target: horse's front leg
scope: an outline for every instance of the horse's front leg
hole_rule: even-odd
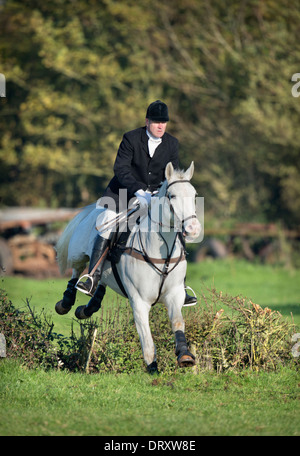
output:
[[[179,367],[190,367],[195,365],[195,358],[193,354],[189,351],[188,346],[184,332],[185,328],[184,320],[182,314],[182,306],[185,298],[185,294],[184,287],[181,287],[176,290],[174,289],[166,296],[165,301],[168,311],[169,318],[171,322],[172,326],[172,330],[175,336],[175,353],[177,357],[177,360]]]
[[[133,311],[134,320],[139,337],[141,345],[143,356],[145,361],[147,365],[147,369],[150,374],[157,373],[158,371],[156,359],[156,348],[152,336],[149,324],[149,314],[151,307],[148,303],[145,302],[140,299],[129,300]]]

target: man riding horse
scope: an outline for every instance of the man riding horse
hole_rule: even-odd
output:
[[[167,105],[158,99],[149,105],[146,115],[146,125],[124,134],[123,138],[118,151],[114,166],[114,176],[109,183],[102,198],[97,202],[97,208],[100,209],[97,224],[98,229],[109,221],[114,219],[124,203],[120,195],[125,193],[125,205],[135,196],[138,200],[140,208],[147,208],[151,200],[151,196],[158,188],[164,179],[166,165],[171,161],[175,169],[179,166],[178,151],[178,140],[166,132],[167,123],[169,118]],[[75,287],[85,293],[93,296],[101,277],[105,256],[108,251],[109,241],[112,229],[100,230],[96,237],[90,259],[87,282],[79,281]],[[184,305],[193,305],[197,301],[195,297],[190,296],[186,293]],[[102,290],[102,297],[106,290]]]

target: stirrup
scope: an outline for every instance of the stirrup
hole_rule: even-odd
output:
[[[92,276],[89,274],[85,274],[79,278],[75,286],[76,289],[85,294],[93,297],[92,291],[94,287],[94,281],[93,276]],[[82,281],[83,277],[84,278],[87,277],[90,279],[91,279],[92,284],[89,290],[86,290],[82,288],[78,287],[77,288],[78,283]]]
[[[190,290],[193,294],[196,300],[197,300],[197,297],[195,292],[194,291],[190,286],[186,286],[185,289],[186,290]],[[196,305],[197,303],[197,301],[189,304],[183,304],[183,307],[187,307]]]

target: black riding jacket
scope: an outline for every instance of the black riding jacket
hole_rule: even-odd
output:
[[[167,132],[163,135],[161,144],[156,149],[152,158],[150,157],[148,149],[148,137],[146,131],[146,127],[142,127],[124,134],[122,141],[119,147],[114,166],[114,175],[107,187],[102,198],[104,202],[101,205],[107,204],[107,197],[111,197],[115,201],[117,210],[119,210],[119,193],[120,189],[127,189],[127,202],[134,197],[134,193],[140,189],[147,190],[154,192],[165,179],[165,169],[168,162],[172,162],[174,168],[178,168],[179,164],[178,153],[178,140]]]

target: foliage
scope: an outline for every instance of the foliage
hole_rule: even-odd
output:
[[[299,72],[300,48],[298,37],[300,14],[299,0],[292,0],[287,4],[282,0],[215,2],[192,0],[165,2],[95,0],[37,1],[6,0],[1,6],[0,31],[1,72],[7,77],[6,98],[1,98],[0,141],[0,172],[2,204],[49,205],[81,205],[98,198],[112,175],[112,166],[123,132],[143,125],[147,104],[160,97],[170,106],[171,121],[168,130],[179,138],[181,145],[181,162],[185,168],[194,158],[196,166],[195,182],[198,192],[206,200],[206,215],[221,219],[235,218],[240,220],[279,221],[289,227],[299,224],[300,204],[299,132],[298,123],[300,106],[298,98],[291,96],[292,75]]]
[[[34,368],[38,366],[48,369],[53,368],[59,368],[63,365],[67,365],[69,369],[75,369],[79,354],[75,351],[82,347],[75,344],[73,334],[68,338],[53,332],[53,324],[50,320],[49,316],[42,310],[38,315],[30,306],[29,300],[27,300],[27,311],[18,310],[7,297],[4,290],[0,290],[0,331],[4,336],[6,340],[6,352],[8,357],[20,359],[22,363],[30,368]]]
[[[246,368],[254,370],[274,370],[280,366],[293,362],[292,351],[292,336],[296,331],[295,325],[284,319],[278,311],[273,311],[267,307],[263,308],[249,300],[239,296],[233,297],[228,295],[222,296],[222,292],[218,293],[213,289],[208,291],[208,295],[202,295],[201,305],[193,314],[189,314],[186,319],[187,333],[190,342],[194,344],[199,368],[213,369],[219,372],[230,369],[240,370]]]
[[[146,370],[130,307],[123,308],[119,305],[114,311],[106,314],[102,312],[99,317],[80,324],[80,335],[76,334],[73,330],[69,338],[52,332],[53,326],[45,314],[35,315],[28,302],[28,311],[18,311],[2,292],[0,312],[0,330],[7,340],[7,353],[9,357],[18,358],[28,367],[42,366],[46,368],[65,369],[73,371],[127,373]],[[238,371],[248,368],[255,370],[274,370],[283,365],[292,365],[295,361],[291,354],[292,342],[292,334],[296,332],[294,326],[283,319],[279,312],[263,309],[258,305],[238,297],[223,296],[212,290],[208,298],[202,295],[203,303],[194,312],[190,312],[185,316],[187,337],[190,343],[190,348],[196,356],[198,369],[221,371],[228,370]],[[151,313],[151,328],[157,348],[159,368],[161,372],[173,372],[176,368],[174,340],[166,310],[162,305],[155,305]],[[221,305],[227,309],[216,310]],[[233,313],[229,313],[228,309],[232,309]]]

